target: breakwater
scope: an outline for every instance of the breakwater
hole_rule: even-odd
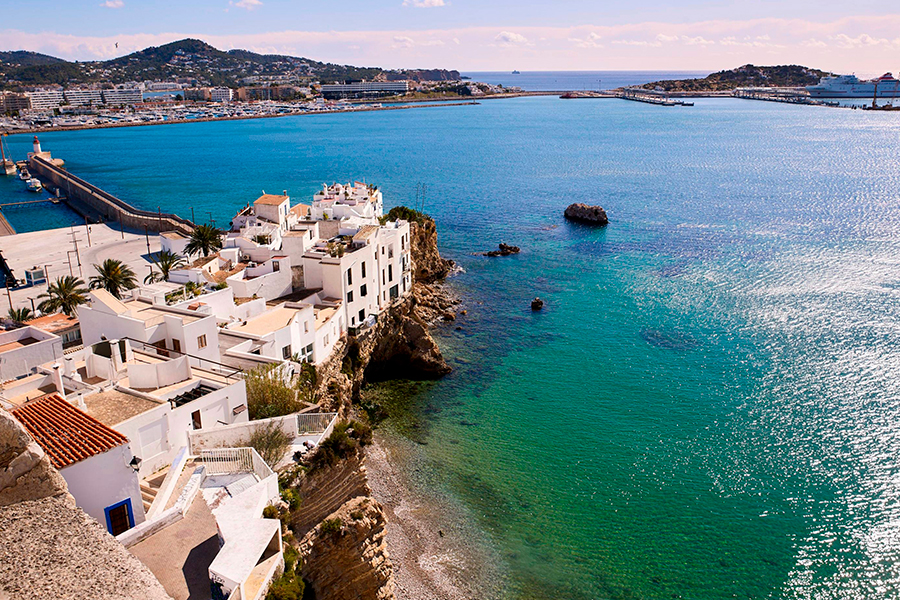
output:
[[[118,198],[38,156],[32,156],[29,160],[29,170],[33,175],[50,184],[65,195],[70,206],[78,212],[84,214],[84,210],[72,204],[73,200],[86,206],[101,220],[119,222],[123,227],[157,233],[165,231],[176,231],[189,236],[195,226],[191,221],[170,213],[145,211],[134,207]]]

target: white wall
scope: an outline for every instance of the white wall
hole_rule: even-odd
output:
[[[78,506],[95,519],[106,529],[105,508],[127,499],[131,500],[135,525],[145,521],[145,516],[139,486],[138,476],[128,464],[133,457],[127,443],[110,450],[61,469],[60,473],[66,481],[70,492],[75,499]]]
[[[32,338],[39,341],[34,343],[0,353],[0,380],[12,379],[29,373],[33,367],[63,358],[62,338],[33,327],[28,326],[0,333],[0,345],[6,344],[27,338]]]

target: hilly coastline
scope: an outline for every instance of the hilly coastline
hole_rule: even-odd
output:
[[[307,58],[282,55],[267,55],[239,49],[222,51],[198,39],[186,39],[155,47],[151,47],[120,57],[104,61],[72,62],[42,54],[24,51],[0,52],[0,89],[15,89],[30,86],[60,85],[65,86],[100,82],[118,84],[130,81],[161,80],[184,78],[195,80],[201,85],[236,86],[249,78],[299,81],[313,79],[325,83],[353,80],[399,80],[428,81],[460,80],[460,73],[454,70],[432,69],[389,70],[378,67],[364,67],[320,62]]]
[[[740,87],[799,87],[817,84],[821,77],[833,74],[828,72],[798,65],[758,66],[747,64],[735,69],[719,71],[704,78],[694,79],[670,80],[655,81],[641,86],[646,89],[659,89],[669,92],[707,92],[730,91]]]

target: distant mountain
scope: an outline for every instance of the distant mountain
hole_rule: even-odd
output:
[[[820,78],[832,74],[827,72],[797,65],[759,66],[748,64],[734,69],[717,72],[701,79],[665,80],[645,84],[642,88],[651,89],[659,88],[668,91],[701,92],[718,91],[729,91],[739,87],[799,87],[817,84]]]
[[[222,51],[200,40],[184,39],[157,47],[152,47],[106,61],[70,62],[50,56],[24,51],[0,52],[0,88],[12,89],[17,87],[55,84],[64,85],[104,82],[115,84],[131,81],[185,79],[195,80],[201,85],[226,86],[234,87],[249,82],[311,78],[324,83],[354,80],[390,80],[403,79],[422,80],[426,77],[438,80],[459,80],[459,71],[438,70],[387,70],[376,67],[361,67],[324,63],[305,58],[282,55],[264,55],[245,50]]]

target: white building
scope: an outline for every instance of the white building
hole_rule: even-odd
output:
[[[77,308],[84,343],[87,347],[103,340],[128,338],[154,346],[164,355],[167,349],[177,355],[188,354],[196,363],[200,359],[219,362],[217,321],[214,315],[196,310],[186,310],[155,303],[141,296],[139,288],[131,291],[133,297],[120,301],[103,289],[90,291],[89,302]]]
[[[210,100],[214,102],[230,102],[233,97],[233,90],[230,88],[211,88],[210,91]]]
[[[375,242],[379,273],[379,308],[384,309],[394,300],[407,295],[411,291],[412,281],[410,247],[410,227],[407,221],[399,221],[389,222],[378,228],[375,233]]]
[[[44,363],[59,359],[63,356],[63,340],[58,336],[35,327],[27,326],[7,331],[0,331],[0,382],[6,380],[24,376],[30,373],[32,369]]]
[[[145,517],[136,466],[127,438],[55,395],[49,395],[26,404],[11,411],[49,458],[54,467],[59,470],[78,506],[104,526],[110,534],[117,535],[143,522]]]
[[[329,186],[323,184],[323,189],[315,194],[309,217],[314,221],[329,220],[342,220],[349,219],[354,220],[357,226],[365,224],[378,225],[378,219],[383,213],[383,202],[382,193],[374,187],[360,182],[356,182],[352,185],[335,183]]]
[[[57,109],[64,101],[64,96],[62,91],[38,91],[34,92],[27,92],[31,102],[31,109],[37,111],[45,111]]]
[[[143,94],[141,90],[137,88],[117,88],[110,90],[103,90],[102,93],[103,102],[108,105],[119,106],[138,104],[143,102]]]
[[[409,81],[402,81],[372,82],[355,82],[347,84],[322,84],[321,90],[324,97],[329,98],[336,98],[355,97],[371,95],[404,94],[409,91]]]
[[[103,104],[102,94],[100,90],[65,90],[64,96],[67,103],[72,106],[85,106],[90,105],[95,106]]]
[[[161,251],[166,251],[180,256],[187,257],[185,250],[186,247],[190,241],[190,238],[176,231],[168,231],[160,233],[160,237]]]

